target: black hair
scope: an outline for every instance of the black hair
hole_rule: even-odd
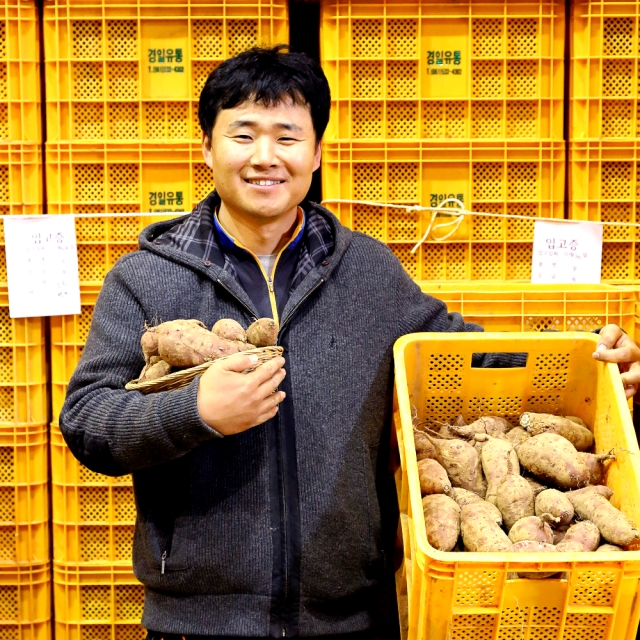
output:
[[[260,103],[268,107],[280,104],[283,100],[290,99],[297,105],[309,107],[317,142],[321,140],[329,120],[330,104],[330,91],[327,79],[320,65],[310,57],[303,53],[290,52],[288,45],[278,45],[272,48],[253,47],[221,63],[208,77],[201,93],[198,108],[198,117],[201,128],[210,140],[219,110],[233,108],[247,101]]]

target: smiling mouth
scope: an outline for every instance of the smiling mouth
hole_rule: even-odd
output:
[[[278,180],[256,179],[245,179],[245,182],[257,186],[272,186],[284,183],[284,180]]]

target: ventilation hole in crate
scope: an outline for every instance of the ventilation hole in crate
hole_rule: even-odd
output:
[[[538,55],[538,20],[534,18],[526,19],[507,19],[507,55],[510,57],[533,57]]]
[[[507,165],[507,198],[510,200],[535,200],[538,196],[539,175],[538,164],[521,162],[523,163],[509,162]]]
[[[460,415],[462,411],[463,401],[461,398],[448,395],[442,397],[434,396],[427,398],[425,402],[425,414],[426,426],[430,428],[434,428],[438,429],[441,422],[452,422],[456,417]]]
[[[506,279],[514,281],[530,281],[531,277],[532,255],[532,243],[508,243],[506,247]]]
[[[109,258],[107,268],[111,269],[119,259],[123,256],[135,252],[138,248],[137,244],[120,244],[116,245],[109,245]]]
[[[387,58],[410,58],[418,55],[418,21],[415,19],[389,19],[387,22]]]
[[[136,242],[141,229],[141,226],[138,218],[134,217],[122,217],[120,218],[114,218],[109,220],[110,239],[116,241],[123,241]]]
[[[414,139],[418,137],[418,102],[387,102],[387,138],[409,138]]]
[[[472,166],[472,176],[473,200],[502,200],[503,164],[495,162],[475,162]]]
[[[110,547],[109,530],[109,526],[79,526],[79,532],[80,560],[84,562],[107,561],[111,560],[109,552]]]
[[[568,370],[569,354],[563,355],[540,355],[536,357],[535,366],[537,371],[533,379],[533,387],[537,389],[561,390],[565,388],[568,375]]]
[[[7,70],[7,66],[4,62],[0,64],[0,99],[4,100],[8,99],[8,93]]]
[[[166,107],[167,119],[167,137],[172,139],[181,138],[187,138],[188,122],[189,114],[188,116],[189,103],[185,102],[169,102]]]
[[[604,280],[630,280],[632,268],[631,259],[631,243],[616,243],[608,242],[603,244],[602,257],[601,278]]]
[[[227,26],[228,56],[232,57],[258,44],[258,20],[252,19],[241,19],[239,20],[231,20],[227,21]]]
[[[463,138],[466,134],[466,102],[454,101],[446,101],[445,106],[446,138]]]
[[[388,199],[395,202],[416,202],[418,198],[418,176],[419,168],[418,163],[388,163],[388,178],[387,182],[388,188]]]
[[[527,623],[527,610],[520,608],[516,609],[504,608],[501,612],[500,627],[511,627],[515,626],[519,627]]]
[[[464,358],[459,355],[446,355],[442,354],[436,355],[433,354],[429,356],[428,369],[431,372],[443,372],[447,373],[451,372],[460,371],[464,365]]]
[[[433,101],[425,101],[422,105],[422,136],[425,138],[442,138],[445,134],[445,116],[443,112],[445,103]]]
[[[534,220],[510,219],[507,222],[507,239],[533,242]],[[510,203],[507,207],[507,213],[511,215],[527,216],[533,218],[538,216],[538,203]]]
[[[115,599],[116,619],[121,621],[134,619],[139,620],[142,615],[142,609],[144,597],[144,587],[141,585],[117,585],[115,589]]]
[[[3,20],[0,24],[0,58],[6,58],[6,28],[5,23]]]
[[[607,322],[606,317],[588,316],[568,316],[566,320],[566,331],[587,331],[589,332],[596,328],[604,326]]]
[[[525,331],[536,331],[534,332],[553,330],[561,331],[563,329],[561,321],[559,318],[551,316],[529,316],[524,318]]]
[[[410,276],[414,279],[418,279],[418,253],[411,254],[411,250],[414,246],[411,244],[395,244],[390,246],[391,249],[394,254],[400,261],[402,265]]]
[[[489,570],[464,571],[459,569],[454,589],[454,596],[455,606],[494,606],[499,603],[498,586],[498,572]],[[469,405],[474,400],[482,400],[480,399],[469,399]]]
[[[604,56],[633,56],[633,52],[634,18],[616,17],[618,18],[603,17],[603,33],[602,52]]]
[[[7,422],[13,421],[15,416],[14,397],[14,391],[13,387],[0,387],[0,421]]]
[[[0,585],[0,618],[4,621],[17,621],[19,615],[18,592],[18,586],[10,585]]]
[[[136,514],[136,509],[133,490],[133,487],[125,486],[121,487],[113,487],[114,511],[115,519],[118,521],[130,521],[135,520]]]
[[[17,559],[17,551],[16,547],[17,537],[15,526],[9,526],[5,527],[0,527],[0,560],[6,562],[15,562]],[[5,639],[3,634],[0,628],[0,638]]]
[[[102,281],[106,274],[106,249],[104,246],[88,245],[78,245],[78,268],[81,281]]]
[[[477,138],[499,138],[502,134],[502,102],[496,101],[473,101],[471,109],[472,113],[472,137]]]
[[[601,205],[601,222],[633,222],[633,203],[629,202],[603,202]],[[633,228],[618,226],[604,225],[603,230],[603,240],[633,240]]]
[[[388,241],[397,241],[416,242],[419,238],[419,212],[409,212],[397,209],[389,209],[387,214],[388,218]]]
[[[584,569],[582,570],[576,570],[576,580],[570,603],[572,605],[578,605],[595,606],[600,605],[611,606],[615,587],[618,581],[618,572],[611,570]]]
[[[131,475],[123,475],[125,476],[120,476],[111,478],[111,481],[116,484],[131,486],[133,486],[133,480]]]
[[[7,140],[9,137],[9,130],[8,109],[8,105],[5,103],[0,103],[0,140]]]
[[[538,79],[540,76],[537,60],[507,60],[507,96],[510,98],[535,98],[538,93]]]
[[[503,239],[503,232],[504,220],[498,218],[482,216],[472,216],[472,240],[492,240],[494,241]],[[474,203],[473,209],[490,213],[502,213],[502,205],[499,203]]]
[[[78,340],[81,344],[85,344],[90,328],[94,307],[93,305],[82,305],[80,315],[77,320],[78,328]],[[104,479],[103,477],[98,474],[98,477]],[[81,466],[81,470],[87,468]]]
[[[103,85],[102,62],[74,62],[72,66],[73,98],[83,100],[101,100],[103,96]]]
[[[105,179],[103,166],[98,164],[78,164],[73,167],[74,189],[74,199],[77,201],[92,201],[104,199],[104,187]]]
[[[80,625],[80,640],[112,640],[112,626],[108,624],[93,624],[89,625]],[[119,640],[123,640],[123,636],[118,635],[113,636]]]
[[[501,56],[503,51],[503,21],[500,19],[472,19],[472,55],[475,57],[494,57]]]
[[[371,207],[364,205],[354,205],[353,212],[353,230],[361,232],[371,236],[381,241],[385,241],[384,230],[384,218],[383,209],[376,207]]]
[[[472,60],[472,96],[475,98],[500,98],[502,95],[502,61],[498,60]]]
[[[631,97],[634,86],[633,83],[634,77],[633,72],[634,60],[630,59],[604,59],[602,62],[603,71],[602,69],[602,95],[614,97]]]
[[[72,57],[77,59],[98,58],[102,56],[102,22],[99,20],[71,20],[71,37]]]
[[[6,165],[0,165],[0,201],[5,202],[10,201],[9,167]]]
[[[114,637],[118,640],[144,640],[147,636],[146,630],[138,624],[116,624],[114,627],[115,633]]]
[[[418,61],[405,60],[403,61],[387,61],[387,72],[386,76],[387,80],[386,93],[388,98],[413,98],[417,96],[418,76]]]
[[[165,137],[165,104],[162,102],[146,102],[144,106],[145,132],[145,137],[151,139],[160,139]]]
[[[12,344],[13,340],[13,324],[14,320],[10,319],[8,306],[0,309],[0,342]]]
[[[109,178],[109,201],[118,201],[137,200],[139,197],[139,167],[135,164],[112,164],[108,166]]]
[[[203,163],[194,165],[193,169],[194,179],[194,198],[199,201],[207,197],[214,189],[213,175],[211,169]]]
[[[453,391],[461,388],[462,384],[462,377],[458,375],[450,373],[441,373],[439,374],[429,374],[426,385],[427,390],[432,391]]]
[[[80,516],[80,520],[84,522],[103,522],[109,520],[110,509],[109,508],[109,491],[108,487],[89,486],[81,487],[78,487],[78,499]]]
[[[599,628],[606,627],[610,624],[611,616],[607,614],[588,613],[584,614],[568,613],[566,617],[566,626],[574,627],[575,626]]]
[[[198,113],[198,102],[192,104],[193,129],[193,137],[200,140],[202,132],[202,129],[199,122]]]
[[[13,486],[0,486],[0,521],[5,522],[13,522],[15,519],[15,505],[16,491]]]
[[[193,98],[199,100],[200,95],[208,77],[222,62],[202,61],[194,61],[192,64],[192,74]]]
[[[496,415],[501,416],[508,420],[513,420],[517,425],[517,419],[521,412],[522,398],[518,397],[507,398],[499,397],[495,401],[495,407]]]
[[[495,620],[495,616],[490,614],[471,614],[469,615],[453,615],[451,619],[451,624],[452,628],[458,628],[469,627],[474,628],[489,627],[493,627]]]
[[[468,278],[468,245],[460,243],[445,244],[445,258],[446,280],[464,280]]]
[[[352,57],[373,59],[382,57],[382,20],[352,20],[352,32],[351,36],[352,52]]]
[[[101,204],[87,204],[77,203],[73,205],[72,209],[74,213],[105,213],[105,205]],[[76,219],[76,230],[80,224],[82,219]],[[83,222],[89,222],[84,220],[83,220]]]
[[[601,197],[608,200],[627,199],[631,197],[632,169],[632,162],[603,162],[601,170]]]
[[[565,625],[564,631],[562,636],[563,640],[606,640],[606,638],[610,637],[606,629],[597,629],[591,628],[587,629],[583,628],[572,628]]]
[[[536,138],[538,133],[538,103],[535,101],[508,101],[506,106],[507,118],[506,128],[508,138]]]
[[[112,614],[111,609],[111,592],[112,586],[108,585],[80,585],[80,594],[81,618],[83,620],[111,619]]]
[[[384,178],[384,163],[354,163],[353,168],[353,199],[375,201],[381,201],[383,197],[382,191]]]
[[[446,268],[445,257],[445,247],[448,245],[440,244],[424,244],[420,247],[423,253],[423,270],[424,278],[428,280],[441,280],[445,279]]]
[[[352,136],[355,138],[382,138],[383,102],[354,102],[352,105]]]
[[[221,59],[224,57],[223,44],[223,20],[192,20],[191,27],[193,50],[193,58]]]
[[[351,94],[353,98],[363,98],[374,99],[382,97],[383,62],[379,61],[354,61],[352,64],[352,71]]]
[[[636,137],[640,137],[640,101],[639,101],[635,104],[637,105],[636,116]],[[640,184],[638,184],[638,189],[640,192]],[[640,78],[639,80],[639,88],[640,86]]]
[[[0,483],[13,483],[15,479],[14,452],[13,447],[0,447]]]
[[[472,271],[471,278],[474,280],[494,280],[503,278],[503,245],[497,243],[473,244],[471,250],[472,259],[471,262]]]
[[[138,66],[136,62],[110,62],[107,66],[108,94],[108,99],[115,100],[129,100],[138,98]]]
[[[102,242],[106,241],[106,223],[105,219],[97,218],[78,218],[75,220],[76,228],[76,235],[78,240],[82,242],[87,241],[98,241]],[[93,211],[86,211],[86,213],[93,213]]]
[[[562,398],[558,395],[533,395],[524,401],[523,412],[529,411],[543,413],[556,413],[560,412],[562,405]]]
[[[14,382],[14,358],[13,347],[0,347],[0,382]]]
[[[107,20],[107,56],[110,58],[132,58],[137,57],[137,43],[138,37],[137,22],[133,20]]]
[[[125,560],[129,561],[131,559],[133,540],[134,530],[133,526],[120,525],[118,526],[114,526],[114,552],[116,561]]]
[[[605,101],[602,102],[602,125],[601,132],[602,136],[611,137],[631,137],[632,126],[633,122],[633,101],[628,100],[620,101]]]
[[[635,260],[634,265],[634,277],[636,280],[640,279],[640,244],[635,244],[634,256]]]
[[[107,107],[109,128],[109,137],[112,139],[137,139],[139,136],[138,121],[139,123],[138,110],[138,104],[120,103],[108,103]]]
[[[104,130],[103,126],[104,120],[102,103],[72,103],[73,123],[73,135],[74,139],[99,139],[104,137]]]

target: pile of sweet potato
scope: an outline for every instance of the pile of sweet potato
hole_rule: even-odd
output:
[[[153,327],[147,327],[141,339],[141,343],[145,364],[138,380],[155,380],[175,370],[196,366],[220,357],[255,348],[275,345],[278,337],[278,324],[270,318],[261,318],[252,323],[246,331],[237,321],[230,319],[222,319],[216,322],[210,332],[203,323],[194,319],[181,319],[165,322]]]
[[[430,544],[440,550],[542,552],[623,550],[640,536],[633,522],[608,501],[614,492],[603,484],[607,461],[615,458],[614,454],[589,454],[594,444],[593,434],[584,422],[576,417],[526,412],[521,415],[517,427],[500,417],[486,416],[466,425],[461,417],[452,425],[443,425],[437,433],[425,427],[414,429],[420,483],[427,536]],[[547,577],[543,572],[520,577]]]

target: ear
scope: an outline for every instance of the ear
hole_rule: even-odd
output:
[[[205,163],[211,170],[212,167],[212,155],[211,140],[203,130],[202,135],[202,152]]]
[[[322,139],[317,144],[315,149],[314,158],[313,171],[317,170],[320,167],[321,161]]]

